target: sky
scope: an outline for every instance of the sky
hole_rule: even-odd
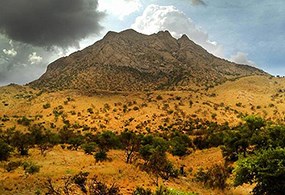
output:
[[[59,58],[86,47],[101,39],[109,31],[120,31],[131,28],[139,32],[146,34],[156,33],[161,30],[168,30],[174,38],[178,38],[185,34],[192,40],[203,47],[209,52],[217,56],[237,63],[246,64],[257,67],[273,75],[285,75],[285,64],[283,65],[285,53],[285,0],[270,0],[237,0],[233,1],[225,0],[20,0],[0,0],[0,86],[11,83],[24,84],[39,78],[46,70],[48,64]]]

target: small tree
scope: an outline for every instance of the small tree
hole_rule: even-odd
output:
[[[105,184],[98,180],[96,176],[94,176],[91,180],[90,184],[89,185],[89,194],[92,195],[120,195],[120,191],[119,187],[118,187],[114,184],[113,184],[109,187]]]
[[[127,130],[123,132],[122,132],[120,136],[120,140],[122,144],[122,145],[125,149],[126,157],[126,163],[131,163],[135,152],[138,152],[140,147],[141,142],[141,138],[133,132]]]
[[[107,152],[103,150],[100,150],[94,154],[94,159],[95,157],[96,162],[104,161],[107,160]]]
[[[94,142],[88,142],[90,143],[86,143],[82,145],[82,148],[86,154],[91,154],[95,151],[97,144]]]
[[[12,150],[12,148],[6,143],[2,140],[0,140],[0,161],[7,160],[10,155],[10,154]]]
[[[107,150],[112,149],[119,148],[120,147],[120,143],[119,139],[117,135],[111,131],[105,131],[101,133],[96,135],[95,141],[97,144],[100,150],[109,151]]]
[[[245,183],[251,183],[249,184],[257,183],[253,190],[253,194],[257,195],[260,194],[272,194],[279,195],[284,194],[285,190],[285,148],[278,148],[276,149],[271,149],[262,151],[254,155],[244,159],[239,160],[236,167],[235,171],[236,175],[235,182],[234,181],[235,186],[241,185]]]
[[[72,148],[75,150],[77,150],[80,145],[84,144],[84,136],[81,135],[81,134],[77,134],[72,137],[68,139],[67,143],[70,144],[71,144]]]
[[[226,185],[226,181],[229,176],[229,174],[227,170],[223,165],[216,164],[214,165],[205,171],[203,169],[199,169],[199,170],[195,175],[195,180],[199,182],[203,182],[205,186],[212,188],[225,189]]]
[[[23,133],[19,131],[16,131],[13,136],[11,142],[12,145],[17,149],[21,156],[22,155],[28,155],[29,148],[33,145],[33,141],[31,135],[28,133]]]
[[[186,155],[188,150],[189,149],[187,148],[192,146],[192,140],[186,135],[180,133],[176,133],[170,140],[171,152],[173,155],[182,156]]]
[[[177,177],[178,175],[178,170],[174,169],[174,168],[171,162],[167,159],[166,152],[168,148],[168,143],[163,139],[159,137],[153,137],[150,135],[143,138],[142,142],[142,146],[140,149],[140,154],[144,161],[143,169],[148,172],[152,174],[153,174],[155,184],[157,185],[159,184],[158,182],[160,176],[164,179],[168,179],[170,177]]]
[[[87,182],[87,176],[90,174],[87,172],[81,172],[72,177],[72,181],[80,188],[82,192],[86,194],[87,192],[86,184]]]
[[[24,116],[22,118],[17,120],[18,124],[24,125],[25,126],[29,126],[30,125],[32,120],[27,118],[28,117]]]

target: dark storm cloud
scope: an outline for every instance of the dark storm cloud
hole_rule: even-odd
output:
[[[83,39],[89,35],[99,33],[102,28],[99,23],[104,15],[104,13],[97,11],[98,0],[0,0],[0,33],[5,35],[7,38],[36,46],[45,47],[59,46],[60,47],[76,46],[79,40]]]
[[[22,43],[14,41],[10,41],[4,37],[0,35],[0,86],[9,84],[10,83],[24,84],[38,78],[38,77],[44,73],[48,64],[58,58],[60,53],[64,50],[56,47],[52,50],[47,50],[44,48],[32,46],[30,44]],[[14,53],[8,52],[3,51],[14,51]]]

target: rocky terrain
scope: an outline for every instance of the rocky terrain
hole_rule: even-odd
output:
[[[167,90],[187,90],[199,87],[212,87],[228,80],[251,75],[266,75],[266,73],[256,68],[245,65],[239,65],[216,57],[209,53],[204,49],[193,42],[185,35],[178,39],[173,38],[168,31],[161,31],[156,34],[148,35],[141,34],[133,30],[126,30],[119,33],[113,32],[108,32],[104,38],[91,46],[55,61],[49,65],[45,74],[37,80],[28,85],[38,88],[43,88],[51,90],[68,89],[78,89],[88,91],[96,90],[119,91]]]

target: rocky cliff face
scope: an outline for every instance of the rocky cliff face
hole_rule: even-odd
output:
[[[250,75],[267,74],[256,68],[245,65],[239,65],[216,57],[211,54],[193,42],[185,35],[178,39],[173,38],[168,31],[160,32],[156,34],[148,35],[141,34],[133,30],[126,30],[119,33],[113,32],[108,32],[103,39],[90,46],[67,57],[61,58],[50,64],[47,69],[46,73],[42,75],[39,79],[29,84],[33,87],[58,90],[65,89],[95,90],[124,91],[159,90],[188,89],[194,86],[214,86],[227,80]]]

